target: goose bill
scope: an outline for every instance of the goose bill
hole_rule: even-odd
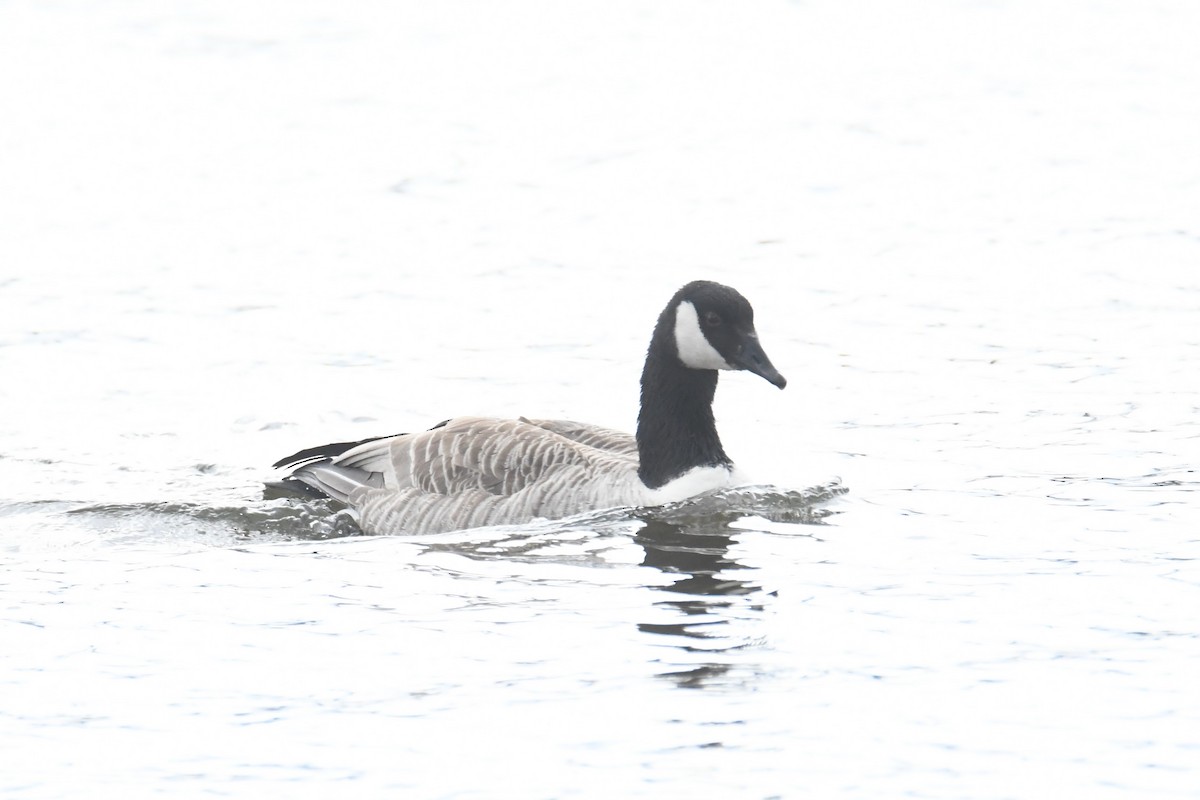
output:
[[[730,361],[735,368],[749,371],[761,377],[781,389],[785,388],[787,382],[786,378],[779,373],[763,350],[754,332],[750,332],[745,336],[737,353]]]

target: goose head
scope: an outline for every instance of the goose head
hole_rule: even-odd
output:
[[[759,376],[782,390],[788,382],[775,368],[761,346],[754,325],[752,305],[732,287],[709,281],[693,281],[679,290],[668,307],[674,309],[673,336],[678,359],[686,367],[699,370],[747,370]]]

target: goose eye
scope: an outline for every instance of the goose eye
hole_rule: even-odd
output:
[[[705,324],[710,327],[715,327],[722,324],[722,320],[719,314],[713,311],[709,311],[705,313],[704,320]]]

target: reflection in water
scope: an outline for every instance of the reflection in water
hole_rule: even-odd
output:
[[[602,554],[612,546],[603,541],[624,540],[635,523],[634,542],[644,550],[642,564],[672,577],[668,586],[653,582],[648,588],[669,593],[671,598],[655,601],[650,608],[675,620],[637,623],[639,631],[663,637],[691,659],[698,653],[704,661],[687,664],[687,668],[660,674],[684,688],[701,688],[743,681],[746,668],[757,674],[759,669],[733,654],[745,652],[759,641],[750,630],[764,607],[761,600],[774,595],[753,581],[754,571],[729,556],[736,536],[748,532],[743,523],[754,517],[788,525],[789,535],[812,536],[812,528],[834,512],[823,505],[847,491],[837,482],[801,491],[782,491],[768,487],[742,487],[701,495],[676,504],[650,509],[610,509],[567,520],[545,520],[519,525],[416,537],[426,553],[448,552],[474,560],[535,563],[547,561],[593,566],[607,564]]]
[[[730,681],[734,665],[732,653],[743,651],[756,640],[746,628],[749,621],[762,612],[763,604],[755,600],[763,588],[752,581],[753,572],[728,555],[738,529],[731,528],[731,523],[753,514],[777,522],[817,524],[831,512],[817,505],[845,492],[839,484],[831,484],[803,492],[785,492],[753,487],[726,491],[698,497],[672,507],[639,515],[643,523],[634,540],[646,551],[642,564],[678,578],[669,585],[656,588],[684,596],[654,603],[655,609],[668,609],[679,615],[676,623],[639,623],[639,630],[656,635],[680,637],[680,648],[687,653],[703,653],[708,660],[687,670],[661,673],[682,688],[702,688]],[[732,655],[723,661],[716,660],[722,653]],[[741,669],[749,666],[738,660]]]
[[[659,519],[650,519],[635,537],[635,541],[645,549],[646,554],[642,565],[656,568],[668,573],[688,575],[667,589],[682,593],[708,595],[747,594],[757,589],[742,581],[716,577],[720,572],[745,568],[727,556],[732,539],[731,531],[722,523],[712,526],[694,523],[679,525]]]
[[[611,509],[568,520],[545,520],[521,525],[418,537],[425,552],[448,552],[474,560],[536,563],[547,561],[593,566],[606,564],[603,554],[614,545],[603,543],[626,539],[635,523],[634,542],[644,550],[642,564],[672,577],[670,584],[651,583],[648,588],[669,593],[669,598],[651,603],[658,620],[638,623],[638,630],[661,638],[663,644],[674,645],[687,662],[680,669],[659,673],[682,688],[702,688],[742,683],[762,670],[743,658],[760,641],[752,632],[765,600],[773,596],[754,581],[754,571],[730,556],[730,548],[750,517],[787,525],[788,535],[812,536],[813,527],[834,513],[825,504],[847,490],[836,482],[801,491],[783,491],[769,487],[742,487],[702,495],[668,506],[650,509]],[[326,538],[331,534],[325,527],[297,538]],[[302,528],[311,525],[311,513],[297,523]],[[342,535],[359,532],[351,528]],[[334,528],[334,536],[345,529]]]
[[[731,665],[725,664],[714,664],[710,663],[691,669],[682,671],[661,673],[660,677],[669,679],[676,683],[680,688],[704,688],[720,681],[731,669]]]
[[[729,598],[750,595],[760,591],[761,587],[730,576],[730,572],[747,569],[729,556],[733,533],[725,520],[697,520],[681,523],[649,518],[634,539],[645,551],[644,566],[653,567],[679,579],[661,589],[686,596],[654,603],[656,609],[671,609],[679,615],[679,621],[672,623],[640,623],[637,628],[648,633],[682,638],[681,648],[690,653],[704,653],[709,657],[745,646],[745,640],[729,629],[738,616]],[[683,688],[702,688],[720,680],[731,670],[733,664],[709,661],[686,670],[661,674]],[[762,606],[750,606],[756,613]]]

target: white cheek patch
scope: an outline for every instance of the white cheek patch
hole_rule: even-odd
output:
[[[727,370],[732,368],[711,344],[702,332],[695,306],[689,301],[681,301],[676,310],[676,319],[674,332],[678,355],[681,362],[688,368],[714,370],[722,369]]]

